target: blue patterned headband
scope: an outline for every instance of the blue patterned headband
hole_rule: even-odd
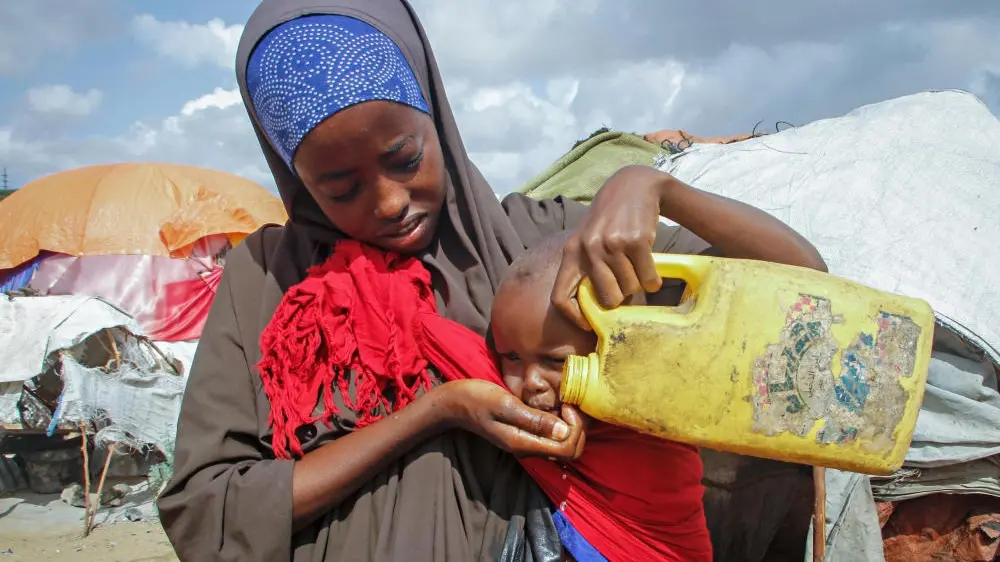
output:
[[[430,113],[415,76],[399,47],[388,37],[373,26],[354,18],[337,15],[315,15],[294,19],[271,30],[258,44],[248,62],[246,84],[259,124],[278,153],[293,172],[292,160],[298,147],[305,135],[327,118],[344,109],[362,102],[377,100],[394,101]]]

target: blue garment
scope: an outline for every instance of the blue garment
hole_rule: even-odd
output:
[[[0,294],[12,291],[16,291],[28,286],[32,277],[39,267],[43,258],[40,254],[31,260],[11,269],[5,270],[0,270]]]
[[[296,151],[303,138],[316,126],[339,111],[362,102],[377,100],[395,101],[429,114],[429,109],[413,71],[399,47],[385,34],[361,20],[341,15],[311,15],[291,20],[276,27],[261,40],[250,57],[247,68],[247,88],[258,122],[277,152],[290,168]]]
[[[608,562],[606,558],[583,537],[558,509],[553,509],[553,520],[564,548],[578,562]]]

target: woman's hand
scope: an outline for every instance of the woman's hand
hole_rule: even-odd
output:
[[[576,297],[578,285],[585,276],[592,281],[597,299],[606,308],[618,306],[629,296],[643,291],[652,292],[658,291],[663,281],[656,272],[652,251],[657,232],[659,212],[665,183],[673,177],[654,168],[642,166],[629,166],[614,174],[597,193],[583,222],[567,242],[552,296],[553,305],[582,328],[588,330],[592,329],[580,310]]]
[[[506,389],[483,380],[459,380],[440,385],[399,411],[310,451],[294,464],[292,487],[295,529],[300,530],[334,506],[338,505],[387,466],[408,452],[418,443],[451,428],[459,427],[478,434],[504,450],[520,456],[541,456],[566,461],[576,460],[583,451],[585,426],[581,415],[571,407],[563,406],[562,419],[552,414],[528,408]]]
[[[583,417],[573,406],[563,405],[561,418],[553,414],[530,408],[507,390],[495,384],[483,380],[469,379],[449,382],[430,392],[442,394],[442,405],[451,424],[481,436],[500,448],[518,456],[541,456],[565,462],[575,460],[582,454],[585,441]]]

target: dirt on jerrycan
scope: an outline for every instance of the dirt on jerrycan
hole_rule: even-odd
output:
[[[598,337],[598,350],[588,356],[570,356],[565,363],[560,397],[594,418],[667,439],[745,455],[877,475],[891,474],[900,467],[909,448],[926,385],[935,321],[931,306],[922,300],[880,291],[852,281],[804,268],[757,261],[700,256],[653,254],[660,277],[681,279],[688,285],[679,307],[629,306],[606,310],[597,303],[589,279],[581,283],[578,296],[582,310]]]

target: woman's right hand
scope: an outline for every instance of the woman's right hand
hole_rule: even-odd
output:
[[[563,405],[561,418],[555,415],[528,407],[506,389],[490,382],[476,379],[467,379],[449,382],[431,391],[442,393],[446,417],[453,425],[474,433],[488,440],[498,447],[518,456],[541,456],[565,462],[575,460],[582,454],[585,441],[583,416],[572,406]]]

